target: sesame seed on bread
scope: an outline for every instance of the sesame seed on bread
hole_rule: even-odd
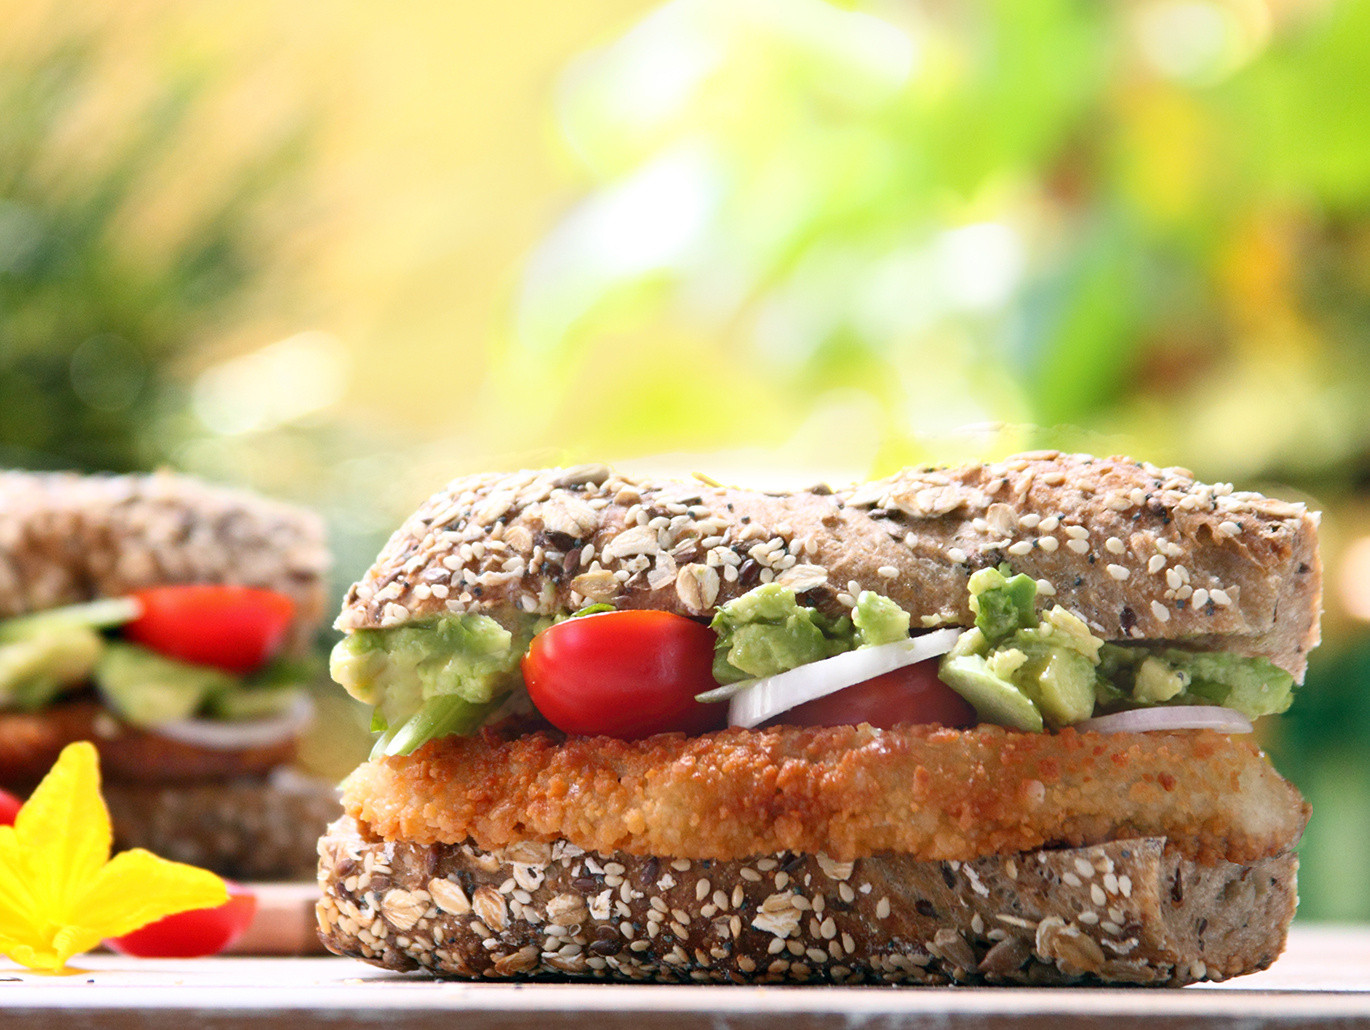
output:
[[[436,494],[399,528],[367,574],[349,591],[336,627],[343,630],[386,627],[454,612],[558,614],[601,600],[622,608],[655,608],[699,617],[764,581],[788,582],[812,606],[838,614],[865,588],[889,596],[912,614],[915,626],[969,625],[966,581],[976,569],[1006,563],[1038,580],[1043,594],[1080,615],[1106,640],[1183,642],[1188,647],[1265,656],[1301,679],[1318,636],[1321,570],[1316,547],[1316,516],[1301,505],[1195,481],[1190,472],[1122,459],[1040,452],[982,465],[912,469],[857,487],[771,494],[694,482],[640,479],[595,466],[463,478]]]

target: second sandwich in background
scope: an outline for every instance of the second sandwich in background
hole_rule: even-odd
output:
[[[324,575],[330,563],[321,520],[308,510],[182,476],[0,472],[0,786],[23,797],[69,741],[90,740],[97,745],[118,848],[141,847],[239,879],[295,879],[311,877],[318,830],[337,812],[336,792],[330,785],[291,768],[298,740],[312,718],[306,683],[313,670],[312,649],[325,605]]]

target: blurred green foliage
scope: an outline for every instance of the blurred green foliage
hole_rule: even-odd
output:
[[[668,408],[632,400],[644,379],[711,383],[725,397],[706,421],[718,436],[792,432],[816,404],[854,383],[885,409],[878,469],[927,455],[928,436],[982,417],[1048,428],[1009,441],[1073,443],[1088,433],[1120,438],[1155,459],[1180,461],[1218,478],[1276,476],[1302,483],[1363,475],[1370,419],[1356,380],[1370,371],[1365,312],[1369,295],[1370,81],[1363,73],[1370,4],[1359,0],[1308,6],[1199,0],[1088,4],[1058,0],[925,4],[675,0],[570,70],[560,94],[560,124],[591,189],[533,257],[524,280],[510,362],[521,367],[548,360],[562,382],[588,370],[659,447],[679,446],[701,430]],[[620,359],[633,346],[658,352],[646,367]],[[598,442],[611,447],[622,428],[612,420]],[[701,360],[676,362],[670,355],[699,346]],[[567,422],[581,395],[563,391]],[[707,342],[724,337],[724,362]]]
[[[149,93],[111,104],[119,89],[106,63],[115,42],[95,29],[64,29],[55,19],[39,42],[0,61],[0,460],[9,465],[124,471],[166,462],[178,441],[160,431],[163,422],[184,409],[186,389],[176,359],[232,321],[258,279],[269,243],[261,210],[301,168],[305,132],[265,142],[238,167],[226,168],[210,190],[167,174],[183,156],[186,127],[205,100],[216,75],[212,63],[170,62]],[[175,231],[159,230],[159,205],[183,205]]]

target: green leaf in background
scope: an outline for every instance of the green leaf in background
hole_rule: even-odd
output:
[[[1019,323],[1016,359],[1037,423],[1045,425],[1081,422],[1116,399],[1134,370],[1143,303],[1140,261],[1131,243],[1136,233],[1120,213],[1099,216],[1075,229],[1078,243],[1067,259],[1026,291]]]
[[[114,41],[93,29],[66,27],[52,11],[40,45],[0,62],[0,414],[0,459],[9,464],[127,471],[163,462],[179,441],[160,437],[155,427],[186,404],[174,362],[196,340],[240,309],[264,260],[262,211],[300,169],[305,131],[292,128],[279,139],[264,139],[211,190],[168,171],[182,158],[188,127],[217,87],[213,61],[182,62],[144,91],[111,92],[105,78]]]

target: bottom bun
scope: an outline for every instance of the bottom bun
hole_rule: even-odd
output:
[[[102,789],[111,814],[116,849],[142,847],[166,858],[207,868],[230,878],[244,880],[309,880],[316,874],[318,834],[341,812],[335,785],[280,768],[267,777],[241,777],[223,781],[153,784],[109,782]]]
[[[368,839],[351,817],[343,817],[319,840],[319,935],[329,951],[389,968],[468,978],[585,978],[675,982],[790,983],[1119,983],[1173,985],[1226,978],[1266,968],[1281,953],[1296,903],[1296,857],[1289,851],[1248,864],[1198,864],[1166,848],[1163,838],[1118,840],[1092,846],[991,856],[965,862],[926,861],[891,852],[839,863],[822,854],[782,853],[735,862],[589,853],[567,842],[517,844],[494,853],[467,845],[424,845]]]

